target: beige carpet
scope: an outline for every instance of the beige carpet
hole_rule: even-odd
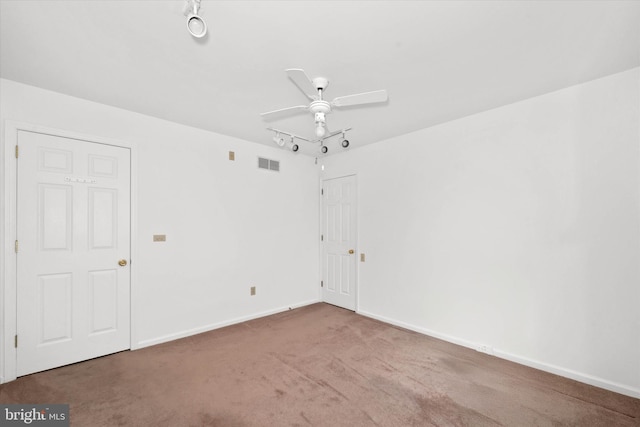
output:
[[[302,308],[137,351],[120,353],[24,377],[0,387],[0,403],[70,403],[71,426],[453,426],[640,426],[640,400],[593,387],[519,365],[379,322],[327,304],[316,304]]]

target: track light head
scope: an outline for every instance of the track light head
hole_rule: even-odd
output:
[[[326,154],[328,151],[328,147],[327,147],[323,145],[323,146],[320,147],[320,151],[322,154]]]
[[[290,141],[286,142],[286,147],[291,150],[291,151],[296,152],[299,150],[299,145],[294,143],[294,139],[295,138],[291,137]]]
[[[296,152],[300,149],[299,148],[298,144],[292,143],[294,142],[290,142],[288,143],[287,144],[287,149],[288,147],[291,151]]]
[[[201,38],[205,36],[207,31],[207,27],[205,22],[200,16],[196,15],[192,15],[188,17],[187,27],[191,35],[196,38]]]
[[[197,38],[201,38],[205,36],[207,32],[207,26],[204,20],[200,17],[198,13],[200,8],[200,0],[187,0],[187,6],[185,14],[187,17],[187,28],[189,32],[193,37]]]
[[[344,139],[341,142],[341,144],[343,148],[347,148],[349,145],[350,144],[348,140]]]
[[[280,137],[280,135],[278,134],[275,136],[274,136],[273,140],[277,145],[281,147],[285,145],[285,143],[284,138]]]

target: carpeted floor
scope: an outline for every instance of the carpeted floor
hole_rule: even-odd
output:
[[[0,403],[69,403],[72,426],[427,426],[640,426],[640,400],[610,392],[526,367],[379,322],[327,304],[313,305],[132,352],[124,352],[24,377],[0,387]]]

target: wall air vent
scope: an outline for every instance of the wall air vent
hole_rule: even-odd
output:
[[[258,158],[258,168],[263,169],[274,171],[278,172],[280,170],[279,165],[280,162],[275,160],[259,157]]]

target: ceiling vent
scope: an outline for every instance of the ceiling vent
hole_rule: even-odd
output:
[[[268,170],[279,172],[280,169],[279,166],[280,161],[259,157],[258,157],[258,168]]]

